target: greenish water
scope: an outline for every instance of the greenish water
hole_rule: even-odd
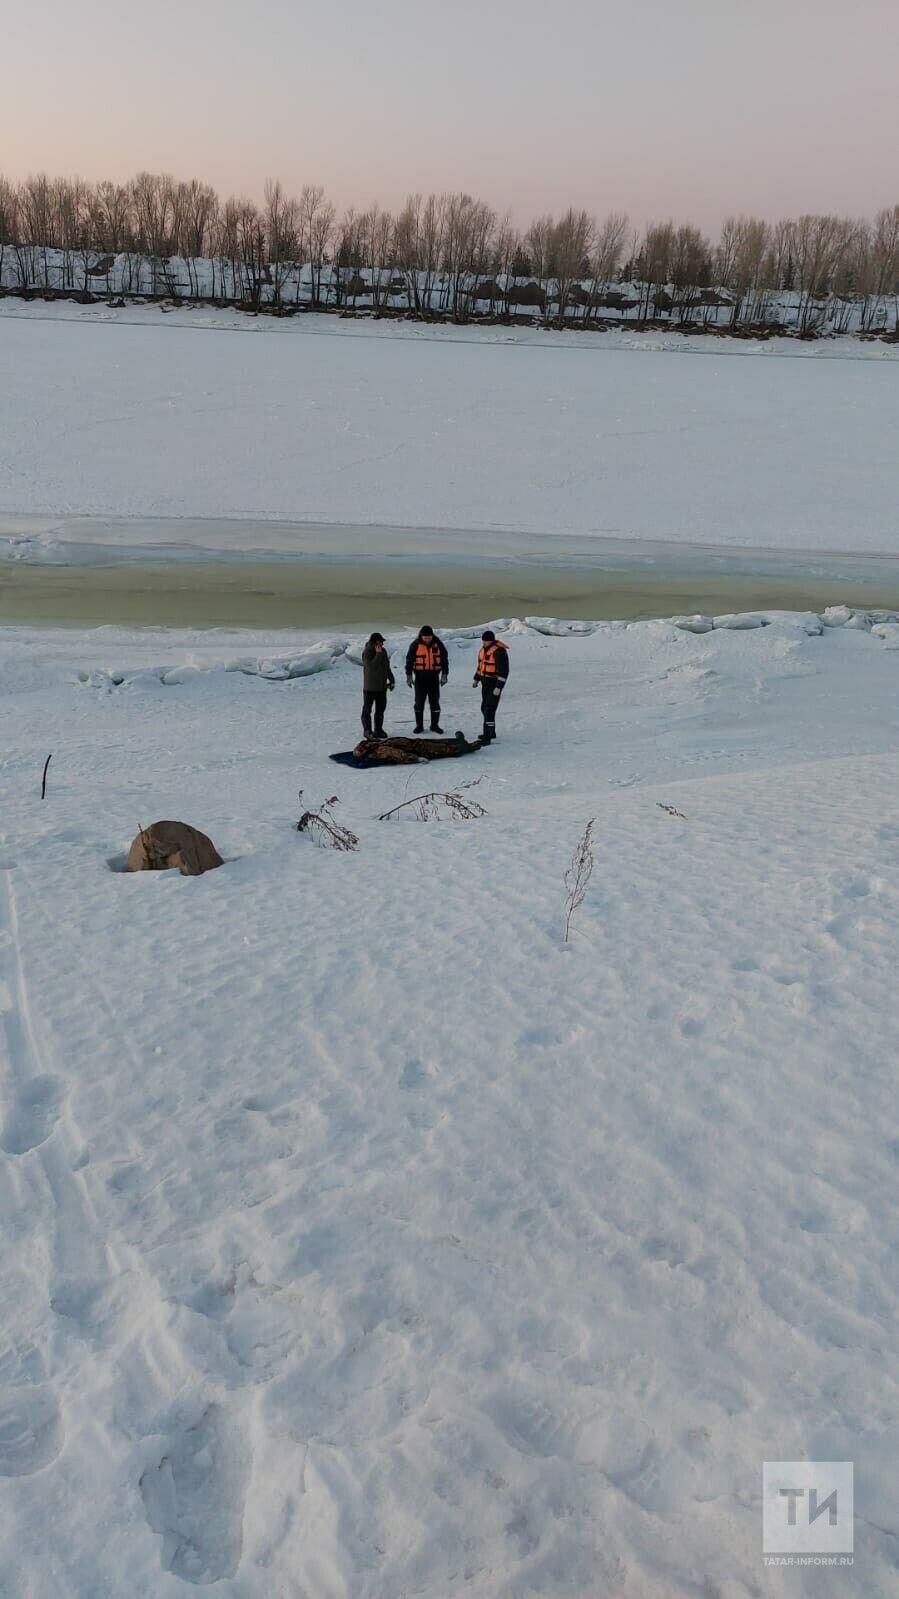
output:
[[[0,518],[0,557],[5,537],[9,558],[0,560],[0,625],[347,628],[366,626],[464,625],[502,616],[543,614],[569,618],[634,620],[698,611],[715,613],[757,609],[822,609],[831,603],[899,610],[899,559],[892,557],[655,543],[618,538],[521,535],[470,530],[329,527],[297,524],[71,518]]]
[[[831,603],[899,608],[899,585],[726,574],[682,579],[648,574],[543,569],[501,573],[458,570],[386,569],[374,563],[361,570],[295,568],[289,563],[247,562],[238,566],[198,562],[153,566],[74,567],[13,564],[0,567],[0,625],[102,625],[291,628],[419,625],[424,618],[436,625],[460,625],[498,616],[544,614],[568,618],[635,620],[695,611],[716,613],[767,608],[820,610]]]

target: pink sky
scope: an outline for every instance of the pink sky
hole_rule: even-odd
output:
[[[221,191],[261,196],[266,176],[279,176],[290,191],[309,181],[322,182],[337,204],[398,206],[411,190],[468,189],[524,222],[539,211],[580,204],[597,213],[623,208],[636,223],[673,214],[714,230],[731,210],[775,217],[818,209],[865,215],[899,200],[898,2],[889,0],[765,0],[649,0],[615,1],[458,0],[441,6],[424,0],[273,0],[256,10],[230,0],[155,0],[151,7],[117,9],[97,0],[46,0],[38,11],[11,7],[4,22],[0,78],[0,171],[14,179],[36,170],[122,179],[143,168],[205,178]]]

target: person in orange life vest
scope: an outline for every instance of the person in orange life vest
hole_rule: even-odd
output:
[[[496,738],[495,724],[496,712],[501,694],[509,676],[509,663],[508,646],[501,640],[497,640],[494,631],[486,630],[482,635],[482,646],[479,653],[477,669],[473,681],[473,686],[481,685],[481,705],[484,725],[481,739],[482,743],[489,743]]]
[[[415,733],[422,733],[424,708],[427,701],[430,709],[430,730],[438,734],[443,732],[439,722],[440,712],[440,686],[445,685],[448,679],[448,654],[444,643],[429,626],[424,625],[410,646],[406,658],[407,686],[414,687]]]

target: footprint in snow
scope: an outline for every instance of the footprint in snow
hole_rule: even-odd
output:
[[[699,1037],[704,1032],[706,1025],[706,1018],[698,1013],[680,1018],[679,1026],[682,1036],[689,1039]]]
[[[56,1395],[49,1385],[16,1387],[0,1395],[0,1476],[29,1476],[51,1464],[59,1455],[64,1438],[64,1430]]]
[[[562,1046],[573,1034],[567,1034],[557,1025],[551,1023],[544,1025],[536,1025],[526,1030],[519,1036],[518,1047],[535,1048],[550,1048]]]
[[[423,1060],[417,1057],[413,1057],[406,1063],[399,1077],[399,1087],[406,1091],[413,1091],[422,1087],[439,1072],[439,1067],[433,1062]]]
[[[24,1154],[44,1143],[52,1132],[58,1118],[62,1095],[62,1086],[56,1078],[50,1075],[41,1075],[33,1078],[17,1086],[13,1096],[13,1101],[0,1138],[0,1150],[9,1155]]]
[[[651,1261],[665,1264],[673,1269],[684,1265],[686,1260],[686,1254],[674,1240],[660,1236],[647,1238],[644,1245],[644,1251],[647,1258]]]
[[[855,899],[865,898],[881,893],[883,886],[882,880],[878,878],[869,878],[864,875],[859,875],[850,881],[845,887],[844,892],[847,897]]]
[[[556,1455],[568,1455],[575,1428],[536,1396],[512,1392],[498,1395],[487,1407],[492,1420],[509,1445],[521,1453],[546,1459]]]
[[[161,1561],[164,1570],[194,1585],[213,1584],[235,1575],[242,1555],[244,1507],[249,1478],[249,1464],[246,1448],[235,1421],[218,1405],[210,1404],[195,1425],[174,1439],[157,1464],[149,1466],[141,1476],[139,1484],[148,1524],[162,1538]]]

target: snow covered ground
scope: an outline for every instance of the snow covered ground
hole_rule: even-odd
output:
[[[278,322],[215,311],[32,303],[0,301],[0,512],[46,516],[211,517],[457,529],[497,530],[816,550],[899,553],[899,355],[894,347],[845,339],[807,345],[781,340],[758,344],[661,334],[568,335],[534,330],[425,328],[422,324],[360,323],[318,316]],[[246,527],[247,548],[270,549],[273,535]],[[38,560],[48,540],[37,537],[30,552]]]
[[[514,669],[496,748],[463,762],[408,771],[346,772],[326,761],[358,732],[358,644],[284,636],[5,632],[0,637],[0,1104],[0,1565],[4,1599],[172,1599],[206,1585],[226,1599],[568,1595],[676,1599],[896,1594],[898,1569],[896,993],[899,784],[896,623],[777,615],[764,627],[693,632],[654,622],[556,636],[552,623],[507,629]],[[765,1569],[761,1549],[761,1462],[805,1457],[856,1462],[856,1556],[852,1570]],[[78,359],[98,363],[83,438],[127,440],[125,331],[37,329],[18,392],[35,398],[57,351],[56,447],[77,460],[76,418],[66,399]],[[140,825],[171,814],[208,830],[228,864],[200,880],[110,871]],[[485,818],[464,823],[376,820],[407,793],[476,777]],[[361,846],[340,856],[295,833],[300,786],[308,803],[334,793]],[[563,871],[588,817],[596,816],[596,869],[570,945],[562,943]],[[453,637],[444,725],[475,731],[472,639]],[[139,391],[134,415],[169,414],[172,381]],[[148,370],[181,339],[163,331],[145,349]],[[211,408],[240,404],[222,367]],[[404,686],[388,706],[394,728],[409,730]],[[672,372],[717,369],[664,357]],[[742,382],[762,366],[727,360]],[[255,344],[231,340],[239,364]]]

